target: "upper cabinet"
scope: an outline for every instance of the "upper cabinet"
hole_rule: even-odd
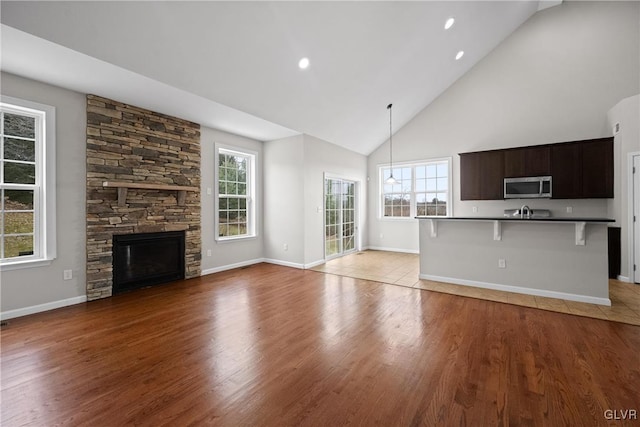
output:
[[[494,200],[503,198],[503,188],[504,154],[502,150],[478,152],[460,154],[461,200]]]
[[[613,177],[614,173],[613,162],[613,138],[603,138],[599,139],[552,145],[551,155],[552,175],[552,197],[559,199],[582,198],[610,198],[614,197],[613,186]]]
[[[582,195],[582,150],[581,143],[572,143],[556,144],[551,147],[551,165],[552,187],[552,197],[560,199],[580,198]]]
[[[503,178],[517,177],[552,176],[552,198],[557,199],[596,198],[613,198],[613,137],[589,140],[545,145],[478,152],[460,154],[461,200],[503,200]]]
[[[461,200],[483,200],[481,192],[480,179],[481,169],[480,152],[474,152],[470,153],[464,153],[460,154],[460,188]]]
[[[582,144],[582,184],[583,198],[613,198],[614,195],[613,138],[605,138],[596,140],[586,141]]]
[[[545,176],[550,175],[550,147],[546,145],[544,146],[524,147],[504,150],[505,167],[504,170],[504,177],[508,178],[515,177],[522,177]]]

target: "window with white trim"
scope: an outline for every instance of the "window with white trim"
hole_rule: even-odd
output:
[[[216,208],[217,216],[216,227],[217,231],[216,240],[228,240],[255,236],[255,179],[255,162],[256,154],[251,152],[217,147],[217,199]]]
[[[412,218],[416,216],[451,216],[450,191],[452,185],[451,174],[451,158],[430,160],[424,162],[398,165],[393,167],[393,176],[396,182],[391,184],[387,182],[391,174],[391,168],[387,166],[379,166],[381,208],[380,212],[381,218]]]
[[[39,262],[52,260],[55,256],[55,109],[52,107],[3,96],[0,106],[0,264],[4,269],[13,266],[29,266]]]

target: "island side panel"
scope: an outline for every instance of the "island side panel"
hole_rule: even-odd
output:
[[[586,245],[576,246],[575,223],[521,222],[502,222],[502,240],[494,240],[494,223],[489,221],[467,221],[437,220],[437,236],[431,237],[431,228],[428,220],[420,220],[420,277],[429,279],[467,285],[609,305],[607,250],[607,225],[599,223],[587,223],[585,233]],[[505,259],[506,268],[498,268],[498,259]]]

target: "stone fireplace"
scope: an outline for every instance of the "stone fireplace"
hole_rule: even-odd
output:
[[[114,236],[151,233],[180,232],[184,233],[184,248],[183,277],[190,278],[200,276],[201,248],[200,221],[200,125],[93,95],[87,95],[87,172],[86,176],[87,244],[87,299],[91,300],[111,296],[113,292],[114,275],[113,266],[114,256],[113,252]]]

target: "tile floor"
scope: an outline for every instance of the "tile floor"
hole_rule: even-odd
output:
[[[610,291],[611,307],[585,303],[471,287],[419,279],[419,255],[413,254],[378,251],[363,251],[332,260],[312,269],[317,271],[391,284],[500,302],[589,317],[621,322],[640,326],[640,286],[610,279]]]

